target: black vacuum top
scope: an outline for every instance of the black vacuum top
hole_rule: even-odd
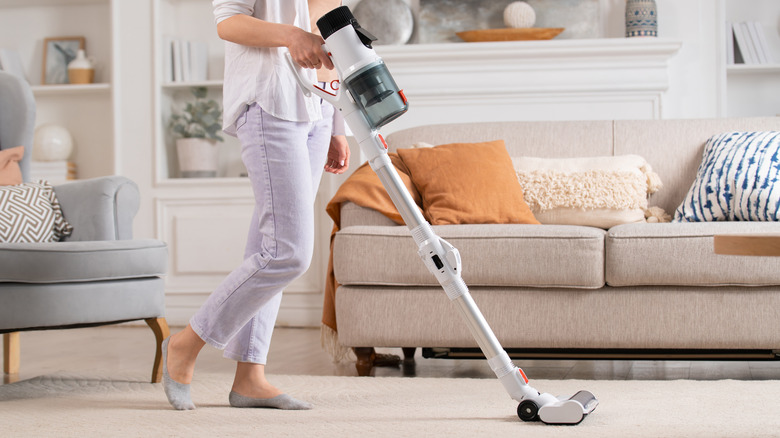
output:
[[[376,37],[361,27],[353,15],[350,9],[346,6],[340,6],[327,13],[318,20],[316,24],[323,38],[326,39],[339,30],[347,26],[353,26],[361,41],[366,47],[371,48],[371,43],[377,39]]]
[[[340,6],[327,13],[318,20],[317,25],[323,38],[326,39],[331,35],[342,28],[358,22],[357,21],[350,10],[347,6]]]

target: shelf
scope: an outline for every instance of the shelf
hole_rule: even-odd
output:
[[[67,95],[91,93],[100,93],[109,92],[111,89],[111,85],[107,83],[98,83],[96,84],[72,84],[50,85],[37,85],[31,87],[34,95],[37,96],[44,96]]]
[[[219,80],[196,81],[180,82],[170,82],[164,83],[160,86],[164,89],[172,89],[176,90],[181,89],[188,89],[192,87],[220,88],[222,88],[223,84],[223,80],[219,79]]]
[[[776,73],[780,73],[780,64],[776,63],[771,64],[732,64],[727,66],[727,74],[759,74]]]
[[[26,7],[49,6],[70,6],[86,4],[106,3],[110,0],[0,0],[0,8],[9,7]]]
[[[190,187],[213,186],[229,186],[248,187],[250,181],[248,177],[216,177],[212,178],[166,178],[158,182],[158,187]]]

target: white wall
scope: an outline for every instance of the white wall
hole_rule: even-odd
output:
[[[115,130],[115,139],[118,153],[116,157],[118,173],[128,177],[137,183],[142,194],[142,200],[139,211],[134,222],[134,235],[139,238],[154,238],[156,234],[154,228],[154,206],[150,196],[153,181],[154,123],[152,33],[153,22],[152,17],[151,2],[140,2],[116,1],[112,12],[114,23],[118,30],[113,45],[116,69],[114,83],[120,85],[114,88],[114,98],[115,112],[123,116],[117,118]]]
[[[720,26],[713,0],[658,0],[659,28],[659,35],[678,39],[684,41],[681,50],[671,61],[671,81],[669,95],[665,103],[665,117],[670,118],[692,118],[717,117],[719,113],[718,93],[719,89],[719,65]]]

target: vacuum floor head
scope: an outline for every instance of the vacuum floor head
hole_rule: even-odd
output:
[[[570,397],[559,398],[555,401],[548,402],[540,406],[532,399],[523,400],[518,406],[517,413],[520,419],[524,421],[534,421],[539,420],[546,424],[562,424],[575,425],[581,422],[585,416],[592,412],[598,406],[598,401],[592,393],[582,390]]]

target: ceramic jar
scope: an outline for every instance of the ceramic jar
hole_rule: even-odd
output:
[[[177,151],[179,164],[180,176],[184,178],[197,178],[216,177],[218,172],[219,164],[219,149],[215,140],[200,138],[181,138],[176,140]]]
[[[84,50],[78,50],[76,58],[68,64],[68,72],[69,82],[72,84],[88,84],[94,82],[94,62],[91,58],[87,58]]]
[[[626,37],[657,37],[657,9],[655,0],[627,0],[626,5],[625,19],[626,23]]]

